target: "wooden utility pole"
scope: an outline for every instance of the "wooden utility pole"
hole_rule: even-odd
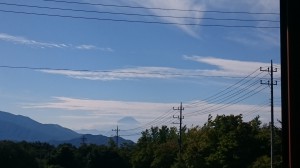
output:
[[[116,132],[116,142],[118,148],[119,146],[119,133],[120,129],[118,127],[117,125],[117,129],[113,129],[111,130]]]
[[[277,72],[277,68],[274,69],[273,66],[272,59],[271,62],[271,67],[266,69],[262,69],[262,67],[260,67],[260,71],[265,71],[269,73],[270,73],[270,80],[266,82],[263,82],[261,79],[261,84],[266,84],[270,86],[271,90],[271,98],[270,96],[271,104],[271,117],[270,128],[271,134],[270,139],[271,137],[270,144],[270,153],[271,163],[271,168],[273,167],[273,158],[274,150],[273,146],[274,140],[274,113],[273,92],[273,86],[276,85],[277,85],[277,81],[274,82],[273,79],[273,72]]]
[[[173,118],[177,118],[179,119],[179,123],[172,123],[175,124],[179,124],[179,141],[178,139],[179,147],[179,151],[181,155],[182,147],[182,119],[184,119],[184,115],[183,117],[182,112],[184,109],[182,106],[182,102],[181,101],[180,107],[176,108],[173,107],[173,110],[179,110],[180,113],[179,116],[173,116]]]

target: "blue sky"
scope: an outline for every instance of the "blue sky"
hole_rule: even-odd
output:
[[[119,126],[123,135],[132,135],[152,126],[164,124],[171,126],[176,120],[172,115],[178,115],[178,111],[171,109],[183,103],[185,116],[184,123],[189,126],[204,124],[208,114],[245,114],[245,120],[260,115],[262,120],[267,123],[270,121],[270,86],[260,84],[260,80],[266,82],[270,76],[268,72],[260,71],[260,66],[264,70],[268,68],[272,59],[276,71],[274,77],[278,84],[274,88],[275,120],[280,119],[280,46],[279,23],[279,0],[246,0],[242,1],[216,0],[203,1],[195,0],[117,0],[113,1],[103,0],[81,0],[73,1],[33,0],[23,1],[11,0],[0,2],[0,47],[1,51],[0,74],[0,110],[30,117],[42,123],[55,123],[74,130],[93,130],[108,136],[114,134],[111,130]],[[120,119],[130,116],[137,120],[135,124],[117,123]],[[136,136],[123,136],[129,139],[136,139]],[[222,90],[228,91],[221,95]]]

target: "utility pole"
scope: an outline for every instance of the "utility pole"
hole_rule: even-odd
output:
[[[85,145],[86,143],[87,137],[86,139],[85,135],[82,135],[81,140],[81,145]]]
[[[117,124],[117,129],[112,129],[112,131],[116,131],[116,142],[118,148],[119,146],[119,133],[120,129],[119,129]]]
[[[182,147],[182,119],[184,119],[184,116],[182,116],[182,111],[185,109],[182,107],[182,103],[181,101],[180,107],[176,108],[173,107],[173,110],[179,110],[180,113],[179,116],[174,116],[173,114],[173,118],[177,118],[179,119],[179,123],[172,123],[175,124],[179,124],[179,141],[178,139],[179,143],[178,141],[179,145],[179,151],[181,155]]]
[[[264,82],[261,80],[261,84],[266,84],[270,86],[271,90],[271,120],[270,124],[271,136],[270,146],[271,146],[270,156],[271,160],[271,168],[273,167],[273,148],[274,132],[274,112],[273,95],[273,85],[277,85],[277,81],[276,80],[274,84],[273,77],[273,72],[277,72],[277,68],[274,69],[273,66],[272,59],[271,61],[271,67],[266,69],[262,69],[262,67],[260,67],[260,71],[265,71],[270,73],[270,79],[271,77],[270,81]]]

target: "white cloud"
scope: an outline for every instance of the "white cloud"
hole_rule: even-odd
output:
[[[9,34],[1,33],[0,34],[0,40],[10,42],[17,44],[20,44],[32,46],[42,48],[63,48],[70,47],[70,45],[64,44],[49,43],[34,41],[36,40],[31,40],[23,37],[10,35]]]
[[[252,71],[260,67],[261,66],[266,66],[270,65],[266,63],[254,62],[250,62],[235,60],[226,59],[213,57],[195,56],[184,56],[184,59],[198,62],[216,66],[219,69],[231,72],[240,73],[240,71],[244,71],[243,70],[248,72],[252,70]]]
[[[110,52],[113,52],[114,50],[108,47],[107,48],[99,47],[92,45],[79,45],[75,47],[75,48],[83,50],[98,50]]]
[[[135,68],[116,69],[114,70],[92,71],[82,71],[60,70],[41,70],[41,72],[49,73],[52,74],[65,75],[69,77],[78,79],[97,80],[107,81],[110,80],[124,80],[140,78],[155,78],[162,79],[178,77],[191,77],[194,72],[192,71],[166,67],[137,67]]]
[[[82,111],[89,112],[95,115],[121,116],[125,116],[129,114],[132,115],[142,117],[149,116],[156,116],[159,111],[163,111],[175,105],[175,104],[160,103],[138,102],[119,101],[107,100],[101,100],[83,99],[64,97],[53,97],[55,101],[46,103],[28,104],[22,108],[45,109],[53,109],[74,110],[78,110]]]
[[[203,4],[199,4],[196,0],[189,0],[187,1],[177,0],[135,0],[136,3],[142,6],[148,7],[149,6],[153,8],[165,8],[172,9],[191,10],[205,11],[205,7]],[[184,17],[199,18],[203,17],[204,13],[202,12],[186,12],[175,10],[161,10],[149,9],[152,14],[163,16],[175,16]],[[176,23],[191,24],[199,24],[203,21],[200,19],[176,18],[166,17],[162,17],[161,19],[166,22]],[[197,30],[199,30],[198,27],[189,26],[185,25],[175,25],[179,28],[188,34],[192,36],[197,37],[198,35]]]
[[[117,4],[125,6],[131,6],[146,7],[142,10],[130,8],[116,8],[117,12],[123,11],[121,12],[128,13],[145,14],[145,11],[151,15],[162,16],[172,16],[170,17],[137,17],[132,16],[124,18],[129,20],[150,21],[148,22],[155,21],[167,23],[180,23],[178,24],[172,24],[186,33],[194,37],[198,37],[199,33],[198,32],[200,27],[194,26],[183,25],[186,24],[199,24],[203,21],[200,19],[190,19],[193,18],[199,18],[203,17],[204,13],[203,12],[199,12],[187,11],[190,10],[194,10],[205,11],[205,5],[200,3],[196,0],[138,0],[130,0],[132,1],[124,0],[117,0],[112,2],[108,0],[109,1],[99,1],[100,3],[109,4]],[[96,7],[102,10],[106,10],[108,9],[100,6]],[[95,1],[89,0],[85,0],[91,3],[95,3]],[[177,9],[179,10],[161,10],[159,9]],[[186,11],[179,11],[181,10],[188,10]],[[112,10],[114,9],[109,9]],[[120,17],[122,16],[117,16]]]
[[[222,10],[239,12],[242,11],[252,12],[271,13],[269,12],[275,13],[279,13],[279,0],[262,0],[264,1],[258,0],[242,0],[244,1],[236,0],[211,0],[203,2],[210,8],[218,9]]]
[[[184,59],[189,60],[196,61],[196,62],[208,64],[217,67],[217,68],[210,70],[202,70],[205,71],[207,75],[214,75],[219,76],[217,75],[223,76],[221,75],[230,76],[244,76],[244,77],[248,75],[261,67],[263,68],[261,69],[267,69],[265,68],[270,67],[270,63],[257,62],[249,61],[244,61],[225,59],[213,57],[195,56],[184,56]],[[273,64],[274,67],[280,67],[280,64]],[[280,77],[279,73],[275,75]]]
[[[160,79],[183,78],[196,78],[208,76],[209,77],[221,77],[219,76],[228,77],[244,77],[248,75],[261,67],[265,68],[270,66],[270,63],[255,62],[232,60],[228,59],[224,59],[212,57],[192,56],[183,56],[184,59],[215,66],[215,68],[205,69],[182,69],[167,67],[140,67],[119,69],[98,71],[83,71],[61,70],[39,70],[42,72],[51,74],[64,75],[69,77],[77,79],[96,80],[106,81],[115,80],[125,80],[136,79],[153,78]],[[280,67],[280,65],[274,64],[275,67]],[[280,76],[280,73],[276,73],[275,76]]]
[[[239,44],[242,44],[246,46],[259,46],[260,44],[260,42],[256,39],[251,38],[247,37],[239,36],[235,35],[231,35],[226,37],[225,38],[225,39],[235,42]]]
[[[93,45],[80,45],[75,47],[78,49],[89,50],[93,49],[97,49],[97,47]]]
[[[242,19],[273,20],[279,20],[279,15],[268,15],[240,13],[226,13],[204,12],[207,11],[215,11],[238,12],[268,13],[279,13],[279,0],[242,0],[244,1],[236,0],[210,0],[206,1],[188,0],[130,0],[132,1],[124,0],[119,0],[113,1],[105,0],[101,0],[100,3],[109,4],[118,4],[122,6],[130,6],[145,7],[145,9],[119,8],[115,8],[115,10],[119,12],[130,13],[147,14],[161,16],[175,16],[173,17],[155,17],[113,16],[114,17],[131,20],[156,21],[170,23],[174,23],[204,25],[225,25],[236,26],[241,25],[247,26],[279,27],[279,22],[238,22],[210,20],[204,20],[200,18],[233,19]],[[200,26],[173,24],[184,32],[194,37],[198,37],[201,35],[200,30]],[[266,29],[262,31],[257,31],[254,29],[249,29],[245,31],[253,32],[250,37],[253,35],[256,36],[262,40],[265,40],[264,35],[267,31],[273,37],[275,33],[276,39],[279,39],[278,30]],[[108,8],[97,6],[101,10],[107,10]],[[245,36],[239,35],[242,37],[235,37],[232,39],[240,39]],[[87,2],[96,3],[94,0],[86,0]],[[233,30],[230,29],[223,34],[225,35]],[[161,9],[179,9],[177,10],[159,10]],[[197,19],[190,19],[192,18],[199,18]],[[108,9],[113,11],[114,9]],[[185,17],[183,18],[177,18],[179,17]]]
[[[173,118],[173,115],[178,115],[178,111],[171,108],[178,107],[179,103],[163,103],[145,102],[123,101],[109,100],[85,99],[65,97],[55,97],[52,101],[43,103],[25,104],[22,108],[39,109],[52,109],[59,110],[76,111],[76,113],[67,115],[65,112],[61,112],[62,114],[57,116],[58,120],[65,123],[69,128],[76,129],[99,129],[103,130],[116,125],[118,120],[125,116],[132,116],[140,122],[141,129],[132,130],[131,132],[138,132],[143,130],[152,126],[166,125],[175,126],[171,123],[178,120]],[[225,114],[227,115],[232,114],[237,115],[241,113],[246,114],[249,120],[258,115],[262,116],[262,117],[266,123],[270,120],[269,113],[269,103],[262,104],[262,105],[259,109],[257,105],[235,104],[230,105],[218,103],[217,104],[196,100],[192,102],[183,102],[184,109],[183,114],[185,116],[184,121],[184,125],[190,126],[195,125],[203,125],[207,120],[208,113],[214,116],[218,114]],[[275,106],[275,118],[280,119],[280,108]],[[82,113],[79,116],[78,112]]]
[[[236,0],[210,0],[204,2],[209,10],[215,10],[237,12],[251,12],[256,14],[239,13],[231,14],[224,14],[223,18],[234,18],[254,20],[269,20],[273,22],[262,21],[250,22],[235,22],[235,24],[242,25],[250,25],[260,27],[276,27],[278,28],[260,29],[250,29],[239,32],[229,30],[225,35],[227,40],[232,40],[236,42],[240,42],[245,45],[255,45],[255,47],[262,44],[262,40],[265,44],[277,47],[279,46],[280,36],[279,30],[280,25],[279,20],[280,20],[279,11],[279,0],[242,0],[244,1]],[[257,14],[259,13],[270,13],[268,14]],[[274,21],[279,21],[275,23]]]
[[[34,47],[43,48],[68,48],[72,49],[91,50],[98,50],[110,52],[113,52],[113,49],[109,48],[110,47],[105,48],[99,47],[92,45],[83,44],[81,45],[75,46],[71,44],[56,43],[42,42],[33,40],[23,37],[19,36],[15,36],[3,33],[0,33],[0,40],[13,43],[16,44],[20,44]]]
[[[274,47],[280,47],[280,36],[279,29],[257,29],[250,32],[245,32],[242,34],[235,32],[230,33],[228,34],[224,37],[225,39],[236,43],[241,44],[245,46],[251,46],[256,48],[260,48],[263,47],[269,49],[267,48]],[[263,46],[262,44],[263,42]]]

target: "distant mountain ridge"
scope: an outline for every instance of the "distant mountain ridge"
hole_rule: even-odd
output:
[[[102,135],[88,135],[80,134],[70,129],[61,126],[56,124],[43,124],[36,121],[28,117],[20,115],[16,115],[6,112],[0,111],[0,140],[24,141],[33,142],[47,142],[51,144],[57,145],[63,143],[70,143],[76,146],[80,145],[82,141],[82,136],[86,137],[86,143],[96,144],[101,145],[106,145],[110,138]],[[119,137],[120,144],[124,142],[133,143],[132,141],[129,141]]]
[[[83,137],[85,140],[84,144],[91,144],[102,145],[106,145],[108,144],[110,139],[111,139],[116,142],[116,137],[108,137],[101,135],[96,135],[86,134],[82,134],[81,137],[68,140],[64,141],[50,141],[49,143],[53,145],[58,145],[64,143],[68,143],[78,147],[79,146],[83,143]],[[119,145],[126,143],[127,144],[134,144],[134,142],[129,140],[124,139],[120,137],[119,136],[118,143],[119,141]]]

